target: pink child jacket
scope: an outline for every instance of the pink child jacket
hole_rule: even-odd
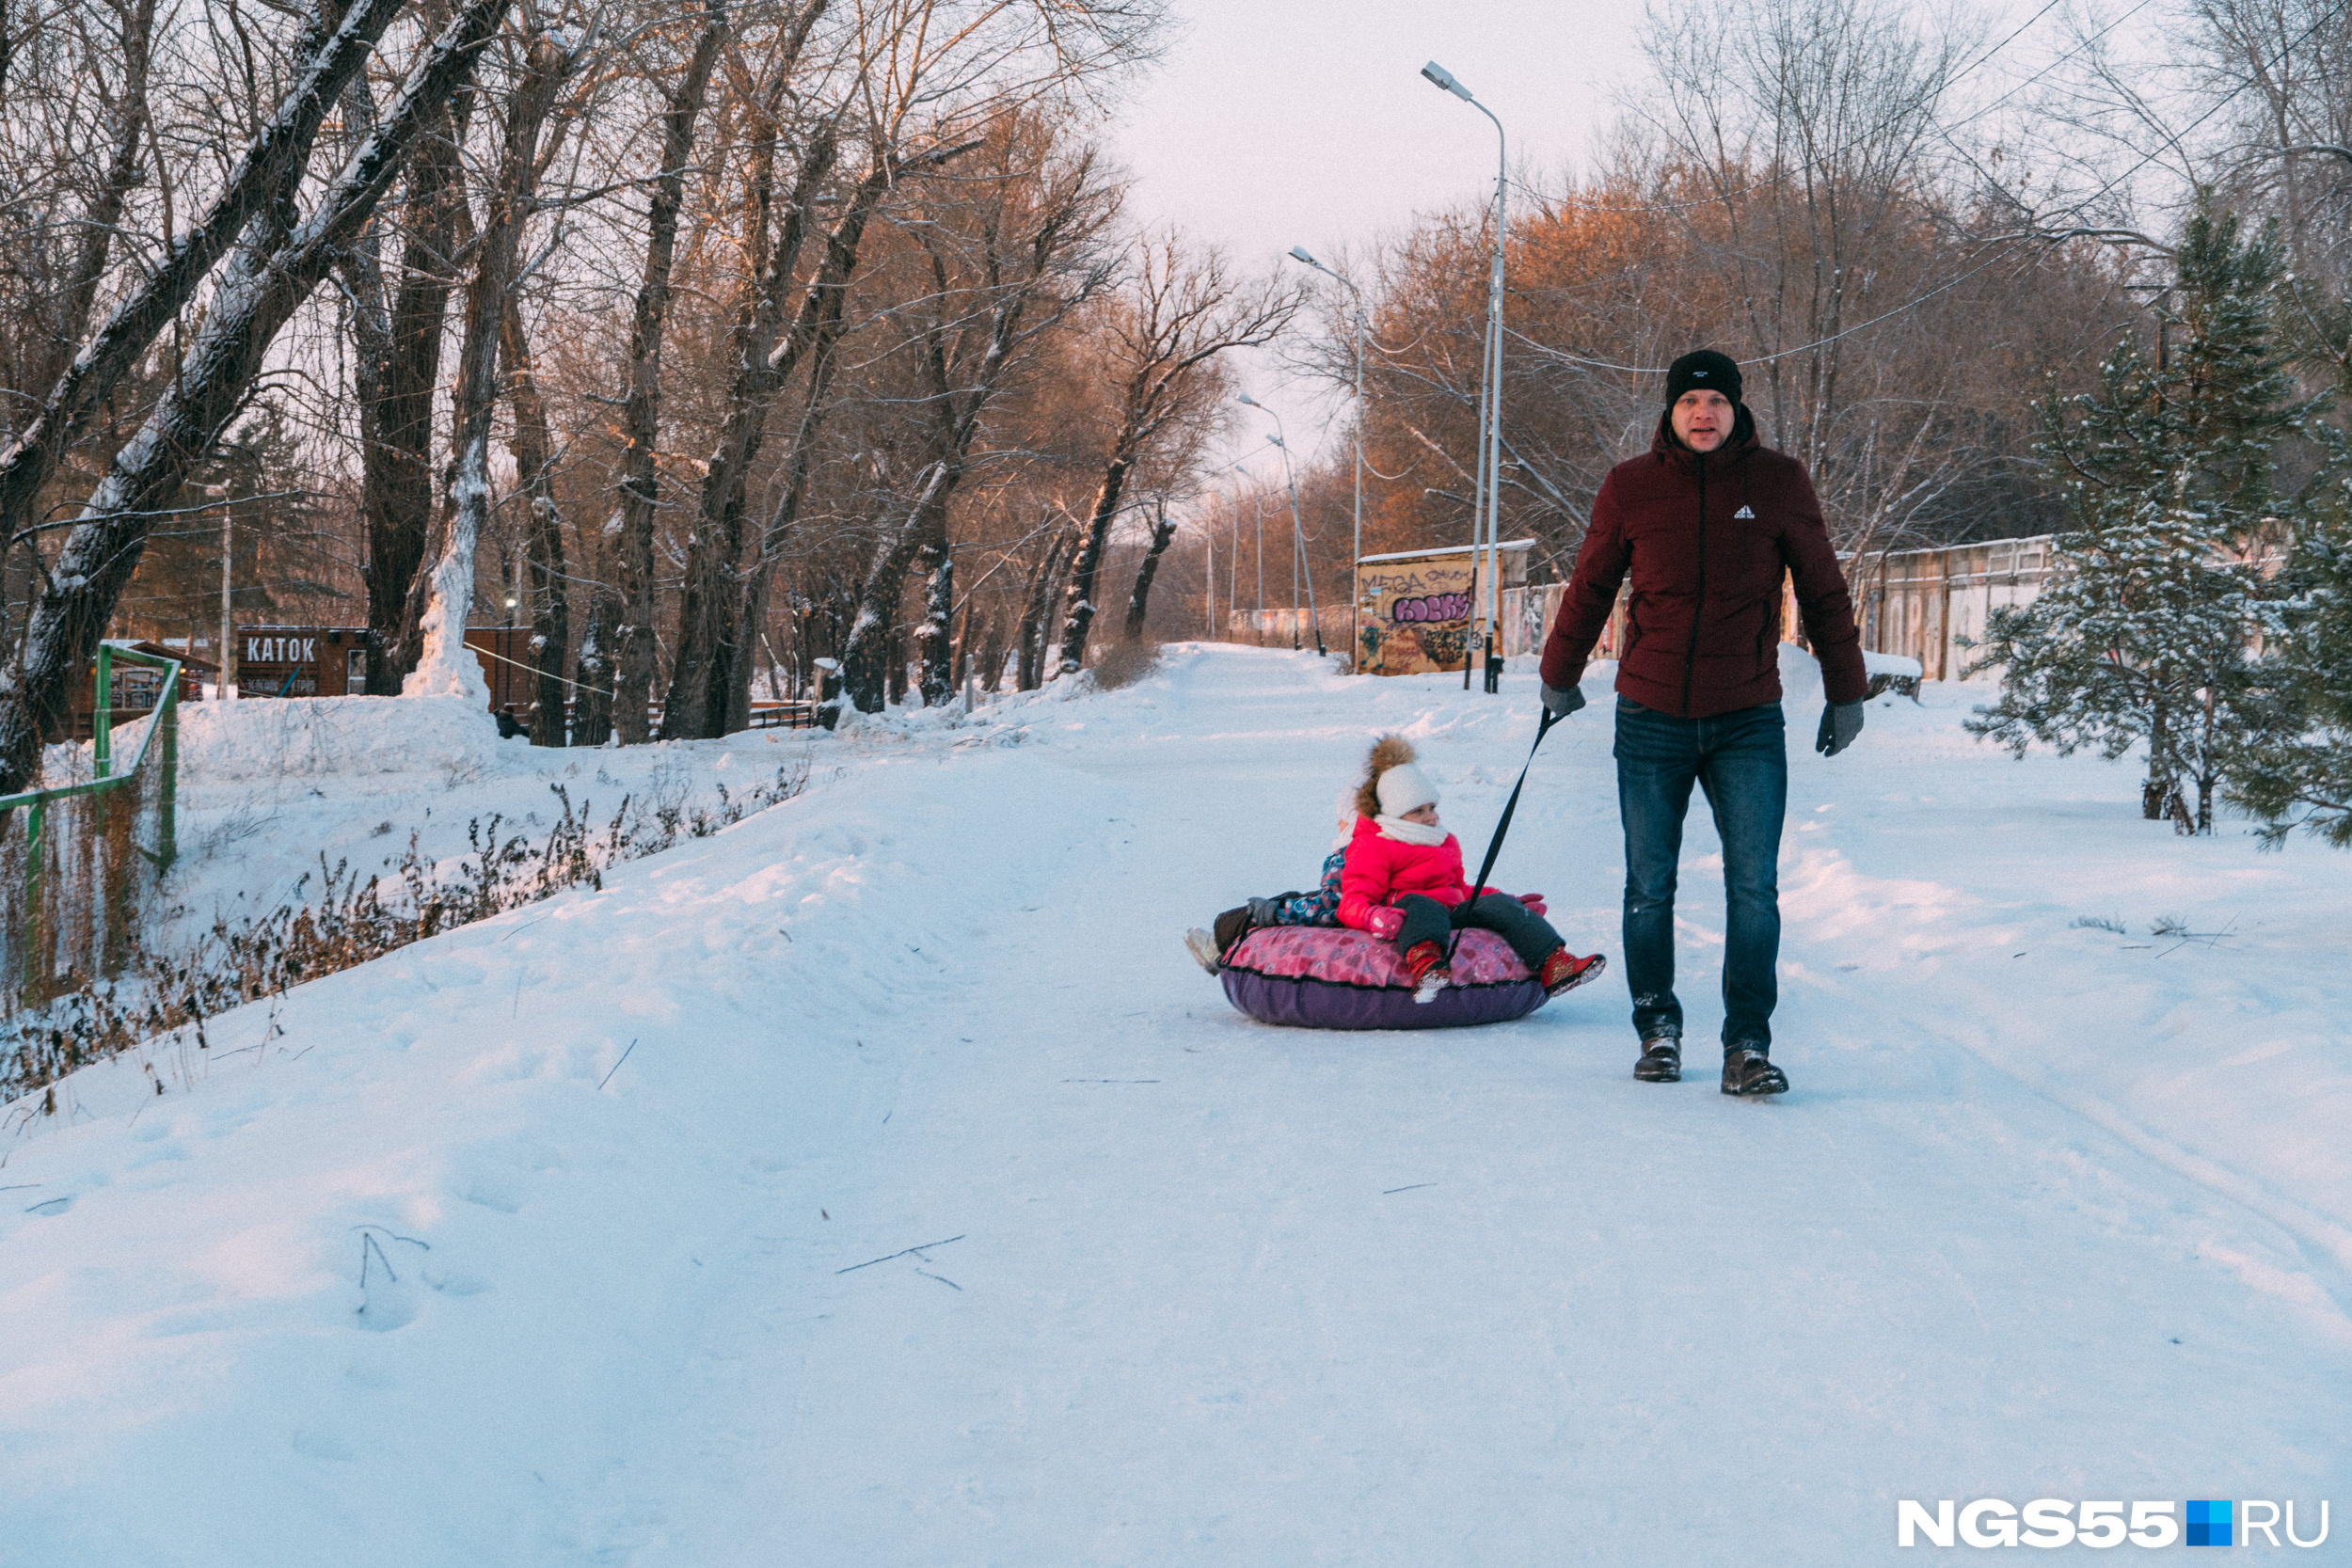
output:
[[[1469,898],[1459,842],[1450,833],[1440,846],[1415,846],[1386,837],[1373,818],[1359,816],[1345,854],[1339,915],[1343,924],[1357,930],[1369,929],[1371,912],[1409,894],[1422,894],[1452,908]]]

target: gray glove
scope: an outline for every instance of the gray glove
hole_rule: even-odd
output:
[[[1864,728],[1864,702],[1856,702],[1828,705],[1823,714],[1817,739],[1816,750],[1825,756],[1835,756],[1851,745]]]
[[[1585,701],[1579,688],[1557,689],[1541,685],[1541,699],[1544,707],[1555,721],[1565,719],[1585,705]]]
[[[1252,926],[1256,927],[1271,927],[1278,924],[1278,912],[1275,898],[1254,895],[1247,900]]]

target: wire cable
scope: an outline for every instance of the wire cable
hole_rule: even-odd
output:
[[[1606,206],[1581,199],[1572,194],[1551,197],[1514,180],[1509,182],[1532,198],[1543,202],[1554,201],[1597,214],[1626,215],[1679,212],[1705,206],[1783,182],[1800,171],[1831,162],[1894,124],[1900,115],[1891,116],[1832,151],[1801,161],[1768,179],[1735,190],[1688,201],[1628,207]],[[1958,121],[1951,129],[1961,128],[1986,115],[2147,7],[2153,0],[2139,0],[2123,15],[2057,57],[1999,98]],[[2061,3],[2058,0],[2049,0],[2034,15],[1983,55],[1947,80],[1938,92],[1945,92],[1994,57]]]
[[[1743,366],[1766,364],[1827,346],[1915,309],[1973,278],[2029,244],[2046,241],[2046,235],[2030,230],[2022,234],[1984,261],[1905,303],[1854,325],[1803,345],[1736,362]],[[1543,345],[1506,326],[1503,331],[1549,357],[1599,369],[1630,373],[1665,373],[1670,367],[1636,367],[1584,357]],[[2170,150],[2159,146],[2068,210],[2071,216],[2079,214]],[[2251,77],[2220,98],[2169,140],[2177,143],[2217,114],[2258,78]],[[2312,37],[2331,19],[2324,15],[2266,62],[2265,73]]]

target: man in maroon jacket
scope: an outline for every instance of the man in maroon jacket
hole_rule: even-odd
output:
[[[1787,766],[1778,659],[1783,576],[1790,573],[1806,632],[1820,664],[1828,701],[1816,749],[1835,756],[1861,731],[1867,679],[1850,597],[1804,465],[1761,444],[1740,398],[1740,372],[1725,355],[1703,350],[1679,357],[1668,371],[1667,406],[1649,453],[1616,466],[1606,478],[1540,665],[1545,705],[1558,719],[1584,705],[1577,683],[1629,570],[1629,610],[1618,672],[1615,745],[1627,867],[1623,927],[1626,965],[1642,1052],[1634,1075],[1651,1083],[1679,1080],[1682,1011],[1674,990],[1673,911],[1682,830],[1694,781],[1705,792],[1723,843],[1728,915],[1724,970],[1724,1093],[1764,1096],[1787,1091],[1786,1075],[1769,1059],[1779,927],[1776,861],[1786,807]]]

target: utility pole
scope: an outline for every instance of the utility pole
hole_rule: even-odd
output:
[[[1294,529],[1294,605],[1293,610],[1294,651],[1301,646],[1298,626],[1301,572],[1305,570],[1306,611],[1315,621],[1315,641],[1319,657],[1327,654],[1313,594],[1311,563],[1307,555],[1295,489],[1295,477],[1279,415],[1246,393],[1240,395],[1237,402],[1268,414],[1277,424],[1277,432],[1266,438],[1281,451]]]
[[[232,623],[233,544],[233,509],[225,506],[222,513],[222,564],[219,627],[220,658],[215,689],[215,701],[235,700],[238,695],[238,659]]]
[[[1212,506],[1212,521],[1203,531],[1206,585],[1204,603],[1208,641],[1216,641],[1214,531],[1214,511]]]

